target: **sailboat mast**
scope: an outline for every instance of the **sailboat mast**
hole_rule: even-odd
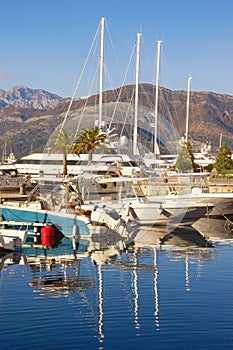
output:
[[[188,84],[187,95],[187,99],[186,116],[186,128],[185,137],[185,141],[188,142],[188,138],[189,124],[189,111],[190,95],[190,87],[192,78],[191,75],[188,79]]]
[[[220,135],[219,148],[223,147],[222,146],[222,132]]]
[[[135,82],[135,115],[134,124],[133,143],[133,154],[135,155],[138,153],[137,148],[137,137],[138,119],[138,92],[139,78],[140,60],[140,49],[141,37],[141,33],[137,33],[137,48],[136,63]]]
[[[101,128],[102,124],[102,102],[103,84],[103,74],[104,56],[104,33],[105,19],[103,16],[101,19],[101,33],[100,52],[100,70],[99,89],[99,128]]]
[[[154,135],[154,154],[157,155],[159,154],[159,151],[157,143],[157,138],[158,120],[158,100],[159,82],[159,78],[160,60],[160,53],[161,45],[162,41],[157,41],[157,58],[156,77],[156,86],[155,105],[155,116]]]

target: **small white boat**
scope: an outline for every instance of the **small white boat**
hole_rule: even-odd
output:
[[[26,240],[28,234],[27,229],[15,229],[1,228],[0,231],[0,247],[4,248],[5,249],[12,249],[10,250],[18,249],[22,248],[22,247]]]
[[[119,200],[115,200],[110,201],[111,207],[115,209],[127,222],[129,219],[143,225],[170,225],[174,226],[187,225],[191,225],[210,212],[214,207],[213,203],[201,202],[193,199],[180,197],[179,195],[149,196],[145,195],[142,187],[141,182],[149,179],[137,178],[116,178],[102,179],[97,180],[101,183],[108,183],[114,181],[123,183],[127,182],[131,183],[133,192],[131,196],[130,192],[126,198],[120,198]]]

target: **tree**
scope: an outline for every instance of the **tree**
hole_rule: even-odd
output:
[[[197,165],[195,163],[195,159],[192,149],[191,143],[188,141],[186,144],[187,149],[189,153],[191,162],[192,163],[192,167],[194,171],[197,171]]]
[[[102,131],[100,127],[96,127],[93,129],[85,129],[80,131],[76,139],[72,145],[70,150],[72,154],[76,154],[79,155],[86,152],[88,153],[88,164],[89,166],[92,162],[92,157],[95,150],[98,147],[104,146],[108,141],[108,134]]]
[[[186,142],[184,143],[183,143],[180,149],[180,151],[176,161],[175,167],[179,172],[183,172],[190,171],[194,169],[193,167],[194,161],[194,156],[192,160],[192,158],[188,149],[188,146]]]
[[[232,163],[231,156],[231,152],[226,142],[223,142],[223,143],[219,150],[216,160],[215,165],[215,169],[220,172],[223,172],[231,169]]]
[[[49,144],[51,145],[51,148],[49,152],[51,155],[51,153],[62,152],[63,156],[63,175],[67,175],[67,156],[70,150],[72,138],[72,133],[64,129],[61,130],[54,134],[50,140]]]

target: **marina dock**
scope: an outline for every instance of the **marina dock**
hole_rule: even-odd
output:
[[[28,199],[32,190],[33,190],[36,184],[29,181],[23,177],[18,177],[14,178],[3,176],[5,177],[0,177],[0,201],[17,200],[17,201],[21,200],[23,201]],[[208,186],[206,183],[206,188],[208,187],[209,192],[221,193],[228,192],[233,192],[233,177],[229,176],[223,177],[211,177],[211,175],[208,179]],[[169,177],[168,181],[167,186],[172,186],[177,192],[182,193],[185,186],[187,187],[187,184],[183,183],[179,180],[178,182],[178,177],[174,176],[173,177]],[[158,178],[158,184],[162,183],[162,179]],[[205,183],[203,181],[203,187],[205,187]],[[156,180],[154,184],[156,184]]]
[[[3,177],[1,178],[0,179],[0,197],[1,201],[8,200],[25,200],[27,199],[29,194],[33,188],[32,184],[28,182],[23,178],[13,178]]]

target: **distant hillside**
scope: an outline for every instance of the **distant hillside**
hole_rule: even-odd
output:
[[[0,151],[1,153],[7,141],[8,149],[12,150],[18,157],[28,154],[32,151],[43,150],[49,137],[56,127],[62,122],[68,107],[68,100],[42,90],[35,90],[24,87],[15,87],[6,92],[0,89]],[[191,92],[190,100],[189,129],[189,138],[194,150],[198,150],[203,142],[210,141],[216,151],[219,145],[220,133],[233,151],[233,96],[213,93],[211,92]],[[181,136],[185,131],[186,109],[186,101],[187,95],[186,91],[174,91],[160,87],[159,90],[159,113],[174,124]],[[117,101],[134,103],[134,85],[122,87],[119,99],[119,89],[103,92],[103,102],[113,102]],[[140,84],[139,89],[139,104],[147,107],[154,111],[155,91],[155,86],[147,84]],[[98,95],[94,95],[86,99],[78,99],[74,101],[70,113],[74,116],[77,110],[86,104],[90,105],[94,105],[98,103]]]
[[[216,151],[219,145],[220,133],[233,151],[233,96],[208,92],[191,92],[190,100],[189,125],[189,139],[194,149],[198,150],[204,142],[209,141]],[[159,89],[159,104],[158,112],[164,116],[174,125],[181,136],[185,134],[186,116],[186,111],[187,91],[174,91],[161,87]],[[113,102],[118,100],[122,102],[129,102],[134,103],[134,85],[129,85],[121,88],[120,98],[118,98],[120,89],[103,92],[103,102]],[[154,111],[155,101],[155,86],[147,84],[139,84],[139,105],[145,106]],[[78,110],[86,101],[80,100],[73,103],[72,110]],[[93,95],[88,100],[88,105],[93,105],[98,103],[98,95]],[[64,106],[64,104],[58,107],[59,112]]]

